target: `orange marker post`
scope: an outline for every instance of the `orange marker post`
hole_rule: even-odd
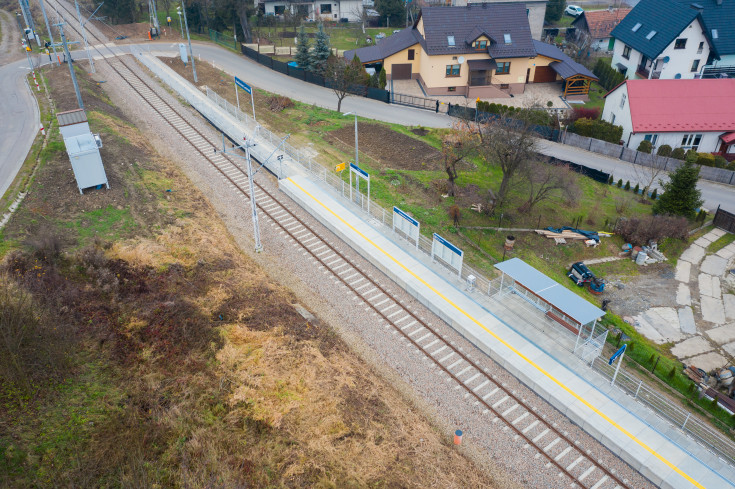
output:
[[[455,431],[454,440],[454,444],[456,445],[460,445],[462,440],[463,433],[461,430],[457,430]]]

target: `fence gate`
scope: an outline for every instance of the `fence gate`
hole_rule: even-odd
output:
[[[718,206],[713,222],[714,225],[719,228],[731,233],[735,233],[735,214],[726,211],[722,209]]]

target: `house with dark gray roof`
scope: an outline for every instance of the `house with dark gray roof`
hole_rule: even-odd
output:
[[[574,76],[582,69],[595,77],[580,65],[560,62],[570,59],[557,49],[553,57],[537,57],[536,41],[532,38],[525,6],[519,3],[486,3],[455,7],[424,7],[412,27],[403,30],[371,46],[345,52],[345,58],[350,59],[357,55],[364,65],[382,65],[389,80],[416,79],[426,95],[463,95],[469,98],[501,98],[524,92],[527,83],[563,81],[567,77],[557,74],[552,64],[561,70],[567,68],[566,76]]]
[[[713,46],[713,50],[717,53],[717,57],[710,57],[707,65],[716,67],[727,66],[735,68],[735,0],[675,0],[682,5],[689,7],[696,3],[706,30]]]
[[[699,77],[709,58],[718,58],[718,54],[705,27],[698,3],[688,5],[672,0],[641,0],[613,30],[611,34],[614,39],[612,66],[625,74],[627,79],[690,79]]]

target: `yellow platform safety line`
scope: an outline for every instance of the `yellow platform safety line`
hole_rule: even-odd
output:
[[[536,369],[542,374],[582,403],[598,415],[623,433],[640,446],[676,472],[699,489],[706,489],[706,488],[633,435],[609,417],[600,411],[557,379],[551,375],[530,359],[517,350],[477,320],[455,304],[445,296],[393,257],[312,195],[289,176],[288,180],[321,206],[395,263],[418,280],[441,298],[496,339],[502,344]]]

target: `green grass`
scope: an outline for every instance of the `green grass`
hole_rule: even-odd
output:
[[[589,93],[589,99],[583,106],[586,108],[600,108],[600,114],[602,114],[602,110],[604,106],[605,99],[604,98],[607,92],[600,84],[596,82],[592,82]]]
[[[96,236],[108,240],[116,240],[128,234],[135,229],[138,225],[128,208],[119,209],[109,204],[107,207],[102,208],[79,215],[69,221],[62,223],[62,226],[74,230],[79,244],[83,245],[89,242]]]
[[[727,233],[722,236],[713,242],[707,247],[707,251],[711,253],[715,253],[726,246],[734,242],[735,242],[735,234],[731,233]]]
[[[66,466],[76,464],[97,424],[113,416],[115,409],[110,401],[121,398],[121,394],[113,387],[108,375],[98,362],[89,358],[77,358],[77,373],[54,385],[43,387],[51,390],[53,394],[46,397],[44,406],[35,406],[30,411],[26,404],[18,403],[20,397],[0,389],[0,400],[9,413],[16,412],[15,417],[19,424],[33,428],[23,430],[22,436],[15,438],[8,435],[0,435],[0,472],[12,476],[15,481],[25,480],[29,487],[35,483],[53,487],[55,474]]]

